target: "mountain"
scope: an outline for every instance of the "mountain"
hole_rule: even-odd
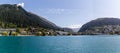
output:
[[[69,28],[61,28],[66,32],[73,32],[73,30]]]
[[[0,5],[0,26],[3,27],[10,27],[7,25],[11,24],[16,26],[17,27],[24,27],[22,28],[27,27],[41,27],[50,29],[61,30],[61,28],[53,23],[49,21],[46,19],[44,19],[44,18],[33,13],[27,11],[20,6],[19,6],[16,4],[4,4]],[[5,26],[2,26],[3,25]]]
[[[120,19],[116,18],[99,18],[94,20],[93,20],[85,24],[80,28],[79,32],[92,31],[93,31],[93,28],[95,30],[99,28],[100,30],[104,29],[103,30],[104,33],[106,28],[108,32],[111,28],[111,32],[112,31],[116,29],[116,31],[118,27],[119,28],[120,23]]]

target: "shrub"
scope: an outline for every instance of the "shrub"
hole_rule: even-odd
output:
[[[8,32],[6,31],[4,32],[2,32],[3,37],[4,36],[8,36]]]
[[[41,32],[36,32],[36,34],[34,35],[39,36],[44,34]]]
[[[20,29],[18,28],[16,28],[16,32],[19,33],[20,33]]]
[[[19,34],[16,32],[12,32],[12,34],[10,35],[16,36]]]

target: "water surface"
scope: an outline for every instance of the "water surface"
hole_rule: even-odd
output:
[[[11,36],[1,36],[0,39],[0,53],[120,53],[120,36],[44,36],[46,37],[39,36],[41,37],[37,36],[15,36],[17,37]]]

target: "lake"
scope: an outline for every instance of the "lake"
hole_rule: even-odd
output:
[[[1,36],[0,39],[0,53],[120,53],[120,36],[116,36],[117,35],[113,36],[43,36],[45,37],[39,36]]]

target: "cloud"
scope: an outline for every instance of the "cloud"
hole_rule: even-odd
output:
[[[40,7],[39,11],[47,14],[55,14],[59,15],[60,14],[73,14],[75,12],[79,12],[79,9],[70,9],[58,8],[51,8],[41,9]]]
[[[53,9],[48,9],[46,13],[58,14],[62,14],[65,10],[66,9],[61,9],[57,8],[59,9],[51,8]]]
[[[16,5],[19,6],[24,7],[24,3],[23,2],[18,4]]]

